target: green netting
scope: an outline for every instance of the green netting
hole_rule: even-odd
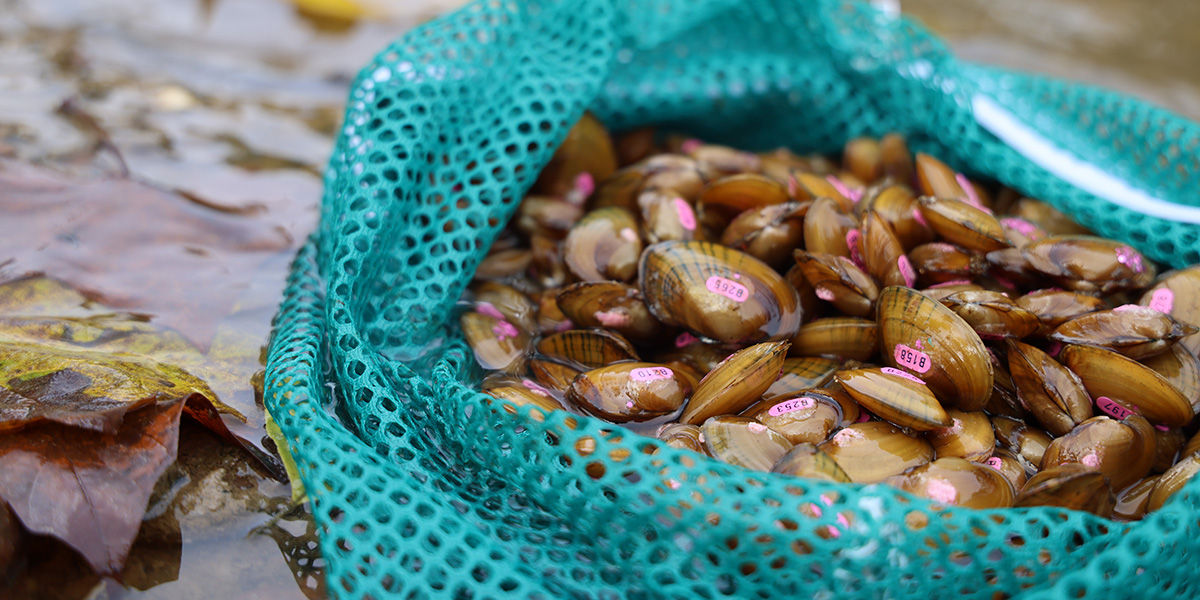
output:
[[[884,487],[827,484],[746,471],[626,433],[606,433],[601,422],[584,418],[571,430],[560,413],[539,423],[498,410],[471,388],[474,359],[447,321],[470,275],[570,126],[590,107],[613,129],[651,124],[749,148],[788,146],[800,151],[837,150],[849,137],[897,130],[957,168],[996,180],[1062,208],[1099,233],[1127,241],[1157,260],[1179,265],[1200,261],[1197,228],[1118,207],[1065,182],[998,139],[995,121],[977,122],[986,97],[1029,130],[1153,197],[1183,205],[1200,204],[1200,127],[1140,101],[1090,87],[962,63],[919,26],[843,1],[696,0],[484,0],[414,30],[378,55],[358,77],[329,169],[320,227],[295,263],[270,350],[266,403],[293,447],[320,526],[330,588],[340,598],[566,598],[863,597],[1194,598],[1200,585],[1191,563],[1200,556],[1200,482],[1194,481],[1162,509],[1137,524],[1118,524],[1080,513],[1045,508],[995,511],[944,509]],[[596,439],[595,450],[577,443],[584,435]]]

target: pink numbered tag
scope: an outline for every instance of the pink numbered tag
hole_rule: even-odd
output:
[[[1023,219],[1012,217],[999,220],[1002,226],[1012,229],[1025,236],[1031,238],[1040,237],[1039,232],[1036,226]]]
[[[996,470],[1001,470],[1003,466],[1003,460],[998,457],[989,457],[985,462],[986,465]]]
[[[900,272],[905,281],[905,285],[909,287],[913,287],[916,281],[916,274],[909,258],[905,255],[901,255],[897,260],[897,265]]]
[[[736,302],[743,302],[748,299],[749,295],[748,289],[743,285],[735,281],[716,275],[712,275],[706,281],[706,287],[709,291],[725,297]]]
[[[1170,314],[1173,309],[1174,294],[1172,290],[1166,287],[1162,287],[1153,292],[1149,303],[1149,307],[1161,313]]]
[[[962,173],[956,173],[955,177],[956,181],[965,194],[964,200],[969,204],[991,215],[992,211],[983,205],[976,192],[975,188],[968,179]]]
[[[672,378],[674,374],[670,368],[664,367],[647,367],[643,368],[635,368],[630,371],[630,378],[635,381],[644,382]]]
[[[591,196],[595,189],[595,182],[593,176],[587,172],[582,172],[575,178],[574,187],[584,198]]]
[[[830,289],[822,286],[815,287],[815,294],[818,298],[822,300],[831,302],[834,300],[835,296],[834,292]]]
[[[701,147],[704,143],[700,140],[695,138],[689,138],[681,143],[680,148],[681,151],[686,154],[690,154]]]
[[[891,367],[885,367],[881,369],[882,372],[891,375],[898,376],[923,385],[927,385],[924,381],[905,371]]]
[[[918,206],[914,206],[912,210],[912,215],[913,219],[923,226],[928,227],[929,225],[927,221],[920,210]]]
[[[628,314],[615,308],[607,311],[596,311],[593,315],[596,320],[606,327],[614,327],[614,328],[627,326],[631,323],[632,317]]]
[[[948,482],[936,479],[930,479],[927,484],[926,491],[930,499],[945,504],[953,504],[957,498],[957,491],[953,484]]]
[[[494,305],[486,301],[477,303],[476,307],[476,311],[484,315],[503,320],[506,318]]]
[[[1136,250],[1128,246],[1121,246],[1116,251],[1116,258],[1118,262],[1127,266],[1135,273],[1139,273],[1143,272],[1145,268],[1142,257]]]
[[[756,422],[752,422],[747,425],[748,430],[754,433],[761,433],[765,432],[768,428],[764,425]]]
[[[682,348],[699,341],[700,340],[688,332],[683,332],[676,338],[675,343],[676,348]]]
[[[551,393],[547,389],[533,381],[529,379],[523,379],[522,384],[527,388],[537,393],[547,397],[552,397]]]
[[[806,396],[792,399],[776,404],[767,411],[770,416],[778,416],[796,411],[813,407],[816,401],[810,397]]]
[[[492,330],[499,341],[503,341],[508,338],[514,338],[518,336],[520,332],[515,326],[504,320],[502,320],[493,326]]]
[[[1113,312],[1122,312],[1137,311],[1146,309],[1148,307],[1143,307],[1139,305],[1129,304],[1124,304],[1113,309],[1112,308]]]
[[[690,204],[685,200],[681,198],[674,198],[672,202],[677,213],[681,226],[688,230],[692,231],[696,229],[696,219],[695,214]]]
[[[1094,468],[1098,467],[1100,463],[1099,458],[1094,452],[1090,452],[1080,458],[1080,463],[1088,467]]]
[[[1117,403],[1109,398],[1104,396],[1099,396],[1095,401],[1098,408],[1105,413],[1114,418],[1123,420],[1135,412]]]
[[[859,242],[861,237],[861,232],[857,229],[851,229],[846,232],[845,239],[850,255],[851,261],[861,268],[865,265],[862,258],[859,246]]]
[[[932,368],[932,361],[926,353],[903,344],[897,344],[894,349],[894,357],[898,364],[905,367],[910,368],[920,373],[926,373]]]
[[[839,194],[855,203],[860,199],[861,193],[852,190],[836,177],[832,176],[827,176],[826,179],[836,190]]]

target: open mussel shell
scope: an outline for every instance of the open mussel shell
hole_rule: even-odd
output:
[[[790,354],[800,356],[820,356],[867,361],[878,352],[879,343],[878,326],[874,321],[856,317],[831,317],[811,321],[803,325],[792,339]]]
[[[665,324],[685,327],[707,338],[730,343],[751,343],[766,340],[790,339],[799,328],[802,318],[797,292],[770,267],[749,255],[718,245],[705,242],[665,242],[647,247],[639,263],[639,279],[643,297],[651,313]]]
[[[1103,300],[1098,297],[1079,292],[1057,289],[1034,290],[1014,300],[1019,306],[1035,314],[1041,323],[1039,335],[1046,335],[1061,324],[1084,314],[1103,309],[1104,305]]]
[[[825,440],[833,430],[839,426],[843,418],[842,410],[838,402],[829,396],[821,393],[811,391],[791,397],[761,401],[747,408],[741,415],[753,418],[784,435],[791,443],[819,443]]]
[[[542,169],[534,186],[535,192],[551,196],[564,196],[576,186],[578,178],[584,174],[599,181],[610,176],[617,169],[617,156],[607,130],[601,122],[589,113],[585,113],[571,129],[546,166]]]
[[[721,461],[754,470],[769,471],[793,446],[784,436],[754,419],[732,416],[718,416],[706,420],[701,427],[701,431],[705,448],[708,454]]]
[[[1164,274],[1154,286],[1144,292],[1139,302],[1142,306],[1148,306],[1173,317],[1180,322],[1200,326],[1200,265]],[[1186,337],[1180,342],[1194,355],[1200,356],[1200,332]]]
[[[669,423],[661,426],[656,433],[656,437],[667,445],[674,448],[688,450],[702,454],[706,454],[701,437],[701,430],[699,426],[674,423]]]
[[[1056,435],[1064,435],[1079,424],[1093,415],[1091,399],[1078,376],[1036,347],[1009,339],[1007,357],[1009,370],[1021,402],[1046,429]]]
[[[531,337],[509,321],[476,312],[465,312],[459,320],[464,335],[474,354],[477,361],[484,369],[501,371],[518,372],[523,368]]]
[[[1053,506],[1089,512],[1106,518],[1111,516],[1116,500],[1112,489],[1105,475],[1100,472],[1083,465],[1073,463],[1055,466],[1041,471],[1028,480],[1017,496],[1014,505],[1018,507],[1041,506]]]
[[[1030,470],[1035,470],[1042,463],[1045,452],[1053,439],[1050,435],[1021,421],[1009,417],[993,416],[991,420],[996,438],[999,445],[1010,450],[1016,455],[1027,461],[1030,466]]]
[[[910,288],[890,285],[880,293],[877,311],[880,330],[882,358],[888,365],[908,370],[926,382],[937,398],[965,411],[980,410],[985,406],[992,392],[994,374],[987,349],[975,331],[960,317],[940,303]]]
[[[899,425],[920,431],[926,431],[951,426],[951,420],[934,395],[920,379],[900,369],[886,367],[881,369],[872,368],[841,371],[837,373],[836,380],[860,405],[879,417]]]
[[[888,478],[885,482],[901,490],[944,504],[979,509],[1011,507],[1016,493],[1011,482],[995,469],[956,457],[941,457],[934,461],[914,468],[901,475]]]
[[[946,411],[951,421],[949,426],[928,431],[925,436],[935,450],[938,457],[958,457],[970,461],[977,462],[987,459],[993,452],[996,442],[993,427],[987,415],[981,411],[967,412],[951,409]]]
[[[809,206],[803,225],[803,237],[806,250],[813,253],[850,257],[850,250],[847,239],[853,240],[853,232],[858,231],[859,221],[853,214],[843,212],[836,201],[828,197],[816,197]]]
[[[818,298],[831,303],[840,311],[852,316],[866,317],[871,315],[879,292],[877,286],[870,276],[848,259],[844,257],[797,250],[795,254],[796,261]]]
[[[942,298],[940,301],[971,326],[983,338],[1023,338],[1031,335],[1039,329],[1040,321],[1036,315],[1022,308],[1004,294],[993,291],[960,291]]]
[[[995,217],[979,208],[961,200],[928,196],[922,196],[918,201],[921,212],[929,226],[940,236],[947,241],[967,249],[985,253],[1010,246],[1002,226]]]
[[[909,261],[917,274],[917,281],[924,285],[944,283],[953,281],[967,283],[987,270],[987,264],[982,255],[970,252],[955,245],[943,242],[930,242],[912,248],[908,254]]]
[[[1184,426],[1190,422],[1194,415],[1190,402],[1165,379],[1153,370],[1116,352],[1091,346],[1070,345],[1061,350],[1060,359],[1080,378],[1088,392],[1097,402],[1103,397],[1124,405],[1134,407],[1152,423],[1170,426]]]
[[[1139,416],[1133,415],[1129,419],[1141,419],[1144,426],[1139,428],[1104,416],[1093,417],[1081,423],[1070,432],[1053,440],[1044,454],[1041,469],[1058,465],[1072,463],[1100,471],[1107,476],[1114,489],[1119,490],[1147,475],[1154,460],[1154,430]]]
[[[636,340],[655,340],[664,333],[664,328],[650,313],[638,288],[617,282],[580,282],[566,287],[556,296],[559,309],[577,326],[587,328],[601,327],[610,329],[626,337]]]
[[[772,468],[771,472],[806,478],[835,482],[850,483],[851,479],[834,459],[811,443],[799,443],[778,460]]]
[[[634,362],[623,362],[590,370],[577,376],[567,391],[566,398],[574,406],[585,412],[613,422],[644,421],[675,412],[683,404],[691,390],[686,383],[668,367],[654,363]]]
[[[765,342],[748,347],[731,355],[704,376],[697,386],[687,407],[679,418],[680,423],[699,424],[714,416],[738,413],[759,399],[762,395],[779,377],[789,344],[788,342]]]
[[[923,439],[908,435],[893,425],[883,421],[870,421],[850,425],[834,434],[830,439],[819,445],[820,449],[831,456],[843,469],[854,483],[878,483],[891,476],[899,474],[910,468],[924,464],[933,459],[934,451],[928,442]]]
[[[1157,510],[1163,506],[1169,498],[1181,489],[1200,469],[1200,454],[1192,454],[1183,458],[1177,463],[1160,476],[1157,484],[1151,493],[1147,505],[1147,511]]]
[[[1053,278],[1062,286],[1076,291],[1108,293],[1119,290],[1146,287],[1155,278],[1156,267],[1139,252],[1130,246],[1117,241],[1088,236],[1050,236],[1029,244],[1021,249],[1031,267]]]
[[[790,261],[793,249],[799,247],[803,240],[803,226],[804,216],[809,207],[808,203],[789,202],[781,204],[772,205],[746,210],[733,219],[723,232],[720,241],[724,245],[747,253],[775,268],[783,267]]]
[[[1118,492],[1112,518],[1118,520],[1132,521],[1142,519],[1147,513],[1150,496],[1159,481],[1160,476],[1151,476],[1140,480],[1126,487]]]
[[[638,225],[633,213],[626,209],[617,207],[607,207],[591,211],[572,227],[563,244],[563,254],[566,265],[575,276],[584,281],[603,281],[608,280],[625,281],[631,279],[637,271],[637,262],[642,250],[642,244],[638,231]]]
[[[1197,332],[1196,327],[1180,323],[1168,315],[1151,308],[1132,305],[1124,305],[1115,309],[1092,312],[1074,318],[1059,325],[1050,335],[1050,339],[1066,344],[1081,344],[1104,347],[1134,359],[1143,359],[1166,352],[1174,341]]]
[[[822,386],[831,380],[839,365],[839,361],[818,357],[802,357],[800,358],[788,358],[784,360],[780,376],[762,395],[763,400],[768,401],[788,396],[792,396],[810,389]]]
[[[1165,379],[1189,401],[1194,412],[1200,412],[1200,360],[1181,343],[1173,344],[1169,351],[1152,357],[1140,360],[1143,364],[1155,371]]]

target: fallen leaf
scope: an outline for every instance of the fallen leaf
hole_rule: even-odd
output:
[[[220,331],[207,356],[179,333],[88,300],[62,283],[41,276],[0,284],[0,432],[40,421],[49,421],[113,433],[127,411],[164,398],[189,397],[185,409],[188,415],[226,439],[243,447],[281,479],[284,475],[283,464],[264,447],[264,417],[255,400],[251,377],[260,368],[258,347],[250,338]],[[226,403],[225,398],[246,409],[240,410]]]
[[[0,435],[0,493],[26,528],[32,532],[57,537],[76,549],[99,574],[118,574],[139,528],[154,483],[176,457],[179,419],[185,402],[181,398],[158,403],[127,413],[115,434],[91,431],[47,421]]]

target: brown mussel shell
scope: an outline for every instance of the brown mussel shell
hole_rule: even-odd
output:
[[[867,361],[878,352],[879,343],[878,326],[874,321],[855,317],[831,317],[811,321],[802,326],[792,340],[790,354],[800,356],[820,356]]]
[[[724,245],[747,253],[775,268],[783,267],[790,261],[793,250],[803,243],[803,226],[804,216],[809,207],[808,203],[787,202],[782,204],[773,205],[746,210],[733,219],[723,232],[720,241]]]
[[[975,462],[983,461],[992,454],[996,443],[993,427],[987,415],[981,411],[967,412],[951,409],[946,411],[951,421],[948,427],[928,431],[925,436],[935,450],[938,457],[956,457]]]
[[[1068,290],[1044,289],[1030,292],[1015,299],[1018,306],[1035,314],[1041,322],[1040,335],[1046,335],[1063,323],[1077,317],[1103,308],[1104,302],[1098,297]]]
[[[788,396],[792,396],[810,389],[820,387],[831,381],[836,371],[839,367],[839,361],[818,357],[802,357],[784,359],[780,377],[761,395],[764,402]]]
[[[818,298],[831,303],[839,310],[851,316],[866,317],[872,314],[878,294],[878,288],[870,276],[845,257],[796,250],[795,255],[796,261]]]
[[[538,333],[537,318],[537,308],[527,295],[513,287],[499,282],[481,281],[473,284],[470,289],[474,299],[475,311],[492,317],[505,319],[516,326],[522,331],[531,334]]]
[[[1152,308],[1133,305],[1125,305],[1115,309],[1092,312],[1072,319],[1061,324],[1049,335],[1050,339],[1066,344],[1081,344],[1104,347],[1134,359],[1144,359],[1167,351],[1174,341],[1197,332],[1195,327],[1180,323],[1171,317]]]
[[[904,371],[889,367],[879,369],[857,369],[839,372],[835,379],[855,400],[859,405],[880,417],[898,425],[921,431],[937,429],[951,425],[951,420],[934,395],[922,381]]]
[[[1139,304],[1153,308],[1171,316],[1183,323],[1200,326],[1200,265],[1164,274],[1157,283],[1142,295]],[[1193,355],[1200,356],[1200,332],[1184,338],[1181,342]]]
[[[1090,395],[1099,402],[1102,397],[1135,408],[1152,423],[1170,426],[1185,426],[1195,415],[1188,400],[1165,379],[1153,370],[1116,352],[1091,346],[1069,345],[1062,350],[1060,358],[1066,366],[1078,375]]]
[[[706,454],[703,443],[700,438],[701,430],[698,426],[675,423],[669,423],[661,426],[656,433],[657,438],[673,448],[688,450],[702,454]]]
[[[524,366],[524,361],[530,342],[530,336],[506,320],[475,312],[465,312],[460,319],[462,331],[480,366],[488,370],[519,372]]]
[[[1200,454],[1192,454],[1183,458],[1160,476],[1158,481],[1148,500],[1147,511],[1155,511],[1162,507],[1170,497],[1180,490],[1200,469]]]
[[[700,222],[713,228],[717,231],[721,231],[738,215],[750,209],[785,203],[789,200],[788,192],[784,185],[768,177],[757,174],[738,174],[721,178],[711,183],[702,190],[697,201],[697,206]]]
[[[664,328],[650,313],[638,288],[626,284],[611,282],[580,282],[563,288],[556,298],[560,309],[576,326],[586,328],[605,327],[633,340],[656,340],[663,334]]]
[[[580,330],[576,329],[550,335],[540,340],[535,347],[541,356],[583,370],[601,367],[620,361],[640,360],[636,351],[628,340],[616,333],[602,329]]]
[[[707,419],[701,427],[703,443],[708,454],[721,461],[759,471],[769,471],[793,446],[784,436],[753,419],[733,416],[719,416]]]
[[[1150,496],[1159,481],[1159,476],[1151,476],[1140,480],[1126,487],[1118,492],[1113,514],[1113,519],[1128,521],[1138,520],[1144,517],[1147,512]]]
[[[802,318],[797,292],[769,266],[746,254],[718,245],[705,242],[665,242],[647,247],[639,263],[640,288],[650,312],[665,324],[685,327],[702,336],[727,343],[751,343],[766,340],[790,339],[799,328]]]
[[[1045,451],[1052,441],[1052,437],[1044,431],[1035,428],[1024,422],[1007,417],[993,416],[991,420],[997,441],[1000,446],[1008,449],[1029,463],[1031,470],[1035,470],[1042,463]]]
[[[565,195],[573,189],[579,176],[586,174],[596,180],[603,180],[616,171],[617,165],[616,153],[608,133],[602,123],[589,113],[585,113],[573,126],[546,166],[542,169],[533,188],[536,193],[560,197]]]
[[[1190,402],[1193,412],[1200,412],[1200,360],[1194,355],[1181,343],[1177,343],[1171,346],[1170,350],[1159,355],[1141,360],[1142,364],[1152,369],[1165,379]]]
[[[1014,505],[1018,507],[1041,506],[1054,506],[1089,512],[1106,518],[1111,516],[1116,500],[1107,478],[1100,472],[1079,464],[1072,463],[1055,466],[1038,473],[1028,480],[1017,496]]]
[[[1031,335],[1039,329],[1040,321],[1036,315],[1020,307],[1012,300],[1002,293],[991,291],[960,291],[942,298],[941,302],[962,318],[983,338],[1023,338]]]
[[[1147,425],[1138,429],[1128,424],[1103,416],[1095,416],[1081,423],[1070,432],[1053,440],[1045,452],[1040,467],[1044,469],[1062,464],[1075,463],[1100,471],[1105,474],[1114,489],[1119,490],[1147,475],[1154,459],[1154,442],[1153,429]],[[1129,418],[1142,418],[1135,415]]]
[[[879,297],[877,319],[880,326],[882,359],[890,366],[906,369],[926,382],[939,400],[945,401],[964,411],[980,410],[985,406],[992,392],[994,373],[987,349],[975,331],[960,317],[940,303],[910,288],[891,286],[883,290]]]
[[[486,382],[480,387],[484,393],[510,403],[502,408],[510,414],[518,414],[518,407],[531,407],[530,416],[536,421],[543,422],[546,415],[554,411],[563,409],[562,405],[550,392],[527,380],[523,383],[507,378]]]
[[[1009,339],[1007,359],[1010,372],[1022,405],[1029,410],[1042,426],[1055,435],[1064,435],[1076,426],[1093,415],[1091,399],[1078,376],[1036,347]]]
[[[995,469],[956,457],[941,457],[930,463],[916,467],[902,475],[889,478],[887,483],[901,490],[944,504],[979,509],[1011,507],[1016,493],[1011,482]]]
[[[861,259],[868,273],[883,286],[893,285],[914,286],[916,282],[916,273],[901,243],[889,224],[874,211],[868,211],[863,218],[860,235],[857,240],[857,254]]]
[[[637,221],[629,210],[617,207],[607,207],[591,211],[572,227],[563,244],[563,254],[566,265],[575,276],[584,281],[628,280],[636,274],[638,258],[642,250],[642,243],[638,233]]]
[[[900,474],[910,468],[925,464],[934,458],[934,451],[927,441],[907,434],[889,423],[882,421],[870,421],[850,425],[834,434],[830,439],[819,445],[819,449],[826,453],[840,465],[854,483],[879,483],[891,476]]]
[[[836,400],[824,394],[811,391],[791,397],[760,401],[748,408],[740,415],[753,418],[782,434],[793,444],[807,442],[815,444],[823,442],[840,424],[843,418],[841,407]]]
[[[693,208],[687,200],[673,190],[650,190],[640,194],[637,201],[642,216],[643,230],[646,239],[650,244],[666,241],[684,241],[696,239],[698,235],[698,222]]]
[[[1078,291],[1108,293],[1119,290],[1145,287],[1153,280],[1156,272],[1156,267],[1137,250],[1121,242],[1088,236],[1050,236],[1029,244],[1021,249],[1030,267],[1053,278],[1064,287]]]
[[[731,355],[706,375],[698,384],[685,410],[678,420],[686,424],[700,424],[711,417],[738,413],[759,399],[762,395],[778,378],[786,356],[789,342],[766,342],[747,347]]]
[[[927,285],[954,281],[966,283],[987,270],[987,263],[981,255],[969,252],[952,244],[941,242],[932,242],[913,247],[908,254],[910,263],[916,272],[918,282]]]
[[[842,212],[836,200],[826,197],[817,197],[808,208],[803,225],[803,237],[806,251],[813,253],[850,257],[848,238],[853,239],[853,232],[857,231],[859,224],[856,216]]]
[[[923,216],[933,230],[948,242],[970,250],[984,253],[1010,247],[1003,228],[995,217],[979,208],[961,200],[928,196],[917,199]]]
[[[654,363],[634,362],[624,362],[598,368],[579,374],[567,390],[566,398],[572,405],[589,414],[603,418],[612,422],[645,421],[674,412],[680,408],[691,391],[686,382],[680,378],[668,367]]]
[[[819,480],[846,483],[850,483],[851,479],[834,459],[811,443],[798,443],[774,464],[770,472]]]

